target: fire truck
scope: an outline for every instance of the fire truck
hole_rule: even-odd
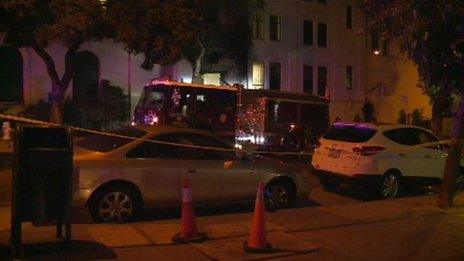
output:
[[[266,90],[245,90],[242,85],[224,86],[185,83],[166,79],[153,79],[145,87],[134,112],[134,123],[154,125],[158,124],[200,128],[211,132],[240,146],[245,145],[254,149],[276,151],[300,151],[307,150],[327,129],[329,125],[328,108],[328,100],[315,95]]]

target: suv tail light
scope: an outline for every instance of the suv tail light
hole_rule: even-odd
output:
[[[353,148],[353,152],[363,156],[368,156],[373,155],[383,150],[385,150],[385,147],[377,146],[360,146],[362,147],[357,147]]]

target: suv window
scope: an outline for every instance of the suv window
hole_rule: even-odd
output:
[[[396,129],[385,131],[384,135],[391,140],[397,143],[404,145],[412,146],[420,144],[434,142],[439,141],[436,137],[425,131],[420,129],[414,128],[399,128],[401,129]]]
[[[365,142],[372,138],[376,134],[377,130],[370,128],[366,126],[355,125],[333,124],[330,128],[326,134],[324,134],[323,138],[328,140],[332,140],[348,142],[354,142],[358,143],[361,142]]]

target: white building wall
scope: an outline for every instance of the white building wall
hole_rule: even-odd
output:
[[[281,91],[303,92],[303,64],[313,65],[313,93],[317,94],[317,66],[326,66],[328,71],[327,80],[327,90],[331,100],[331,120],[338,116],[345,120],[351,120],[355,114],[360,114],[360,105],[364,99],[365,79],[364,75],[365,59],[365,37],[361,32],[364,26],[364,19],[356,0],[333,0],[323,4],[316,1],[286,0],[267,0],[264,9],[264,40],[254,39],[249,58],[248,79],[248,86],[252,86],[252,61],[261,61],[265,63],[265,88],[269,88],[269,62],[281,62]],[[269,15],[281,15],[282,40],[279,42],[269,41]],[[313,21],[313,46],[303,45],[303,20]],[[327,47],[318,47],[317,42],[317,26],[319,22],[327,24]],[[351,90],[346,88],[346,66],[353,66],[353,86]],[[348,5],[352,5],[352,15],[353,21],[351,30],[346,28],[346,9]],[[252,13],[249,21],[254,22]]]

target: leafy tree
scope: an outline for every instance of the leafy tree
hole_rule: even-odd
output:
[[[183,52],[184,57],[191,63],[193,73],[192,82],[203,83],[201,74],[209,64],[217,63],[217,60],[221,58],[233,58],[240,67],[244,69],[247,59],[248,50],[251,45],[248,20],[250,9],[259,8],[264,4],[262,0],[192,0],[191,6],[196,15],[195,23],[196,31],[196,38],[186,46]]]
[[[30,47],[45,62],[51,82],[51,92],[50,97],[52,105],[51,118],[52,122],[62,122],[62,106],[65,94],[72,79],[72,60],[84,41],[99,41],[105,38],[113,39],[124,44],[127,51],[144,54],[145,60],[143,64],[143,68],[152,68],[154,63],[164,64],[178,60],[181,56],[181,48],[184,44],[183,40],[189,38],[192,32],[189,22],[191,12],[185,8],[186,0],[172,0],[168,1],[158,0],[71,0],[64,1],[59,0],[1,0],[0,5],[0,32],[4,37],[4,43],[10,44],[16,47]],[[64,72],[60,77],[53,58],[46,48],[50,43],[55,41],[63,43],[67,48],[64,65]]]
[[[416,64],[424,92],[434,100],[441,102],[454,93],[461,97],[460,104],[455,115],[451,136],[450,150],[446,162],[442,186],[438,202],[440,206],[447,207],[452,205],[455,183],[462,151],[462,141],[464,134],[464,73],[464,20],[464,6],[461,0],[437,0],[433,1],[425,0],[364,0],[363,4],[368,16],[370,28],[382,33],[386,37],[395,38],[412,61]]]
[[[114,39],[118,42],[123,43],[127,51],[136,54],[142,53],[145,58],[141,68],[152,69],[154,64],[167,65],[182,59],[182,52],[183,48],[194,39],[196,32],[195,22],[197,18],[196,14],[193,10],[189,0],[107,0],[105,6],[107,13],[108,23],[112,26]]]

